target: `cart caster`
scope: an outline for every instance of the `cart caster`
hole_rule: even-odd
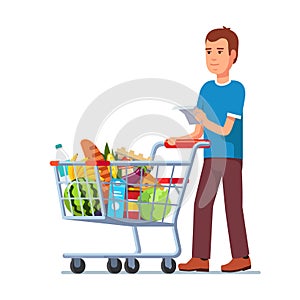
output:
[[[121,263],[120,259],[116,258],[109,258],[107,264],[107,268],[109,272],[115,274],[120,272],[122,268],[122,261]]]
[[[71,271],[74,273],[78,274],[82,273],[85,269],[85,263],[83,259],[79,258],[74,258],[71,260],[70,267]]]
[[[165,273],[169,273],[169,274],[174,272],[176,269],[176,263],[174,259],[168,259],[164,258],[162,261],[161,266],[162,271]]]
[[[133,274],[138,272],[140,265],[139,266],[139,261],[136,259],[129,259],[127,258],[125,262],[125,266],[124,264],[125,270],[128,274],[129,273]]]

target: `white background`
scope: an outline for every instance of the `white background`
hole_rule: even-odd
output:
[[[0,1],[0,88],[1,110],[1,247],[1,292],[8,299],[24,298],[39,299],[54,297],[78,299],[110,296],[114,299],[168,299],[187,296],[209,299],[245,299],[299,296],[299,289],[294,283],[299,273],[299,162],[297,144],[299,50],[297,1],[146,1],[12,1]],[[239,57],[231,72],[232,78],[243,82],[247,92],[244,113],[244,208],[253,270],[262,274],[177,274],[105,274],[106,260],[87,260],[87,270],[100,271],[95,274],[74,275],[61,273],[69,270],[69,261],[61,257],[63,252],[89,251],[112,252],[133,249],[130,228],[120,228],[99,224],[72,223],[61,219],[53,173],[48,162],[55,157],[55,143],[62,143],[71,156],[76,126],[86,107],[99,95],[111,87],[126,81],[142,78],[162,78],[177,81],[198,92],[203,83],[213,77],[206,70],[204,58],[204,37],[209,30],[225,25],[236,31],[240,39]],[[230,260],[230,254],[222,195],[221,191],[216,200],[213,228],[211,270],[220,271],[220,265]],[[179,225],[183,251],[176,263],[188,261],[191,254],[192,220],[193,201],[192,196],[180,212]],[[164,242],[163,233],[147,233],[142,238],[142,242],[148,237],[153,240],[144,244],[150,247]],[[160,270],[160,260],[141,260],[141,271]]]

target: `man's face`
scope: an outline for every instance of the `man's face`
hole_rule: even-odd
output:
[[[218,40],[213,42],[212,42],[208,40],[206,42],[206,62],[208,70],[212,73],[218,75],[220,75],[228,73],[233,63],[234,57],[235,59],[236,54],[235,50],[232,50],[230,55],[228,49],[228,42],[226,39],[222,38]]]

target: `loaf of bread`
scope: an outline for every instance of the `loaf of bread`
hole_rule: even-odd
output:
[[[81,139],[81,145],[84,155],[88,160],[93,161],[105,161],[104,157],[103,155],[95,144],[91,141],[87,139],[83,139],[82,141]],[[103,179],[104,182],[110,182],[111,179],[109,170],[107,166],[99,166],[100,175]],[[103,182],[102,186],[102,190],[104,195],[105,200],[108,199],[109,188],[109,184],[104,184]]]

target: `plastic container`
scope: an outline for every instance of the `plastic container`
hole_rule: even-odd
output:
[[[124,211],[125,193],[126,187],[126,183],[124,180],[118,179],[112,179],[112,182],[110,186],[109,196],[108,205],[108,209],[107,216],[117,218],[123,218]]]
[[[61,161],[70,161],[69,157],[65,150],[63,149],[62,144],[58,144],[55,146],[56,150],[56,160]],[[67,166],[58,166],[58,170],[61,177],[64,177],[68,175],[68,170]]]

